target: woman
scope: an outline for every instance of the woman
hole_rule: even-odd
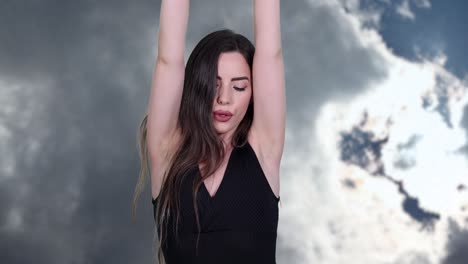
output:
[[[279,0],[254,0],[254,26],[256,49],[248,39],[230,30],[218,30],[207,35],[195,46],[184,68],[185,39],[189,10],[189,0],[162,0],[161,8],[158,53],[153,78],[148,111],[140,126],[140,140],[141,170],[133,201],[134,213],[138,198],[143,189],[148,162],[150,166],[152,200],[159,239],[158,260],[162,263],[191,263],[275,263],[276,234],[278,221],[279,183],[279,171],[284,142],[285,126],[285,105],[284,70],[281,45]]]

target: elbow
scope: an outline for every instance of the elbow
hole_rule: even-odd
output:
[[[264,58],[278,59],[282,59],[283,55],[282,49],[281,47],[277,47],[279,48],[269,49],[264,48],[262,49],[260,48],[255,50],[255,56],[261,57]]]
[[[184,65],[184,57],[170,57],[159,54],[157,57],[157,62],[158,64],[167,65]]]
[[[280,47],[274,51],[272,56],[276,59],[282,59],[283,55],[282,50],[282,48]]]

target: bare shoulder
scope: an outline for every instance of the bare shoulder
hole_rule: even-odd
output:
[[[155,157],[151,162],[151,187],[152,197],[155,198],[159,196],[160,191],[164,176],[169,168],[170,162],[173,156],[177,150],[179,146],[181,139],[181,133],[178,128],[175,128],[173,132],[169,134],[172,135],[160,143],[159,150]]]
[[[258,135],[254,129],[251,129],[248,135],[248,140],[257,157],[261,167],[269,184],[272,191],[276,197],[279,197],[280,189],[279,190],[280,179],[279,179],[280,161],[276,157],[277,154],[272,155],[271,142],[265,142],[261,140],[261,135]]]

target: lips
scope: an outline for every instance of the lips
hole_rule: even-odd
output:
[[[224,111],[218,110],[219,111],[215,111],[213,114],[215,120],[221,122],[226,122],[230,120],[233,114],[228,111]]]
[[[218,110],[213,113],[216,115],[221,115],[230,116],[228,117],[232,116],[232,113],[228,111],[227,111]]]

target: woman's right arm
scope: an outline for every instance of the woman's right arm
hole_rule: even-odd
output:
[[[147,140],[150,159],[154,163],[155,159],[159,159],[165,150],[166,144],[176,128],[183,88],[184,76],[184,55],[186,35],[189,13],[189,0],[162,0],[160,14],[160,24],[158,38],[158,52],[152,79],[148,110],[147,131]]]

